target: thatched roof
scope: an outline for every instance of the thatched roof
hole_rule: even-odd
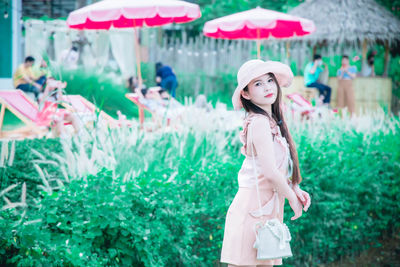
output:
[[[400,40],[400,20],[395,17],[391,12],[384,7],[380,5],[373,0],[309,0],[292,9],[289,13],[290,14],[313,20],[316,26],[316,31],[312,34],[301,38],[300,40],[306,40],[314,42],[320,42],[324,41],[341,43],[346,42],[360,42],[366,39],[373,42],[379,40],[392,42]]]

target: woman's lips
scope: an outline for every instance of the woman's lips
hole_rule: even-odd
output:
[[[273,93],[271,93],[265,96],[266,97],[272,97],[273,95]]]

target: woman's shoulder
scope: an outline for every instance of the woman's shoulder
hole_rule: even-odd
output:
[[[268,132],[270,131],[273,136],[279,135],[280,131],[278,125],[274,119],[270,118],[265,115],[259,114],[250,114],[248,119],[244,126],[245,131],[247,132],[249,127],[251,127],[253,132],[256,131],[263,130],[263,129],[267,131]]]
[[[252,113],[254,114],[249,114],[244,120],[242,133],[243,137],[247,136],[248,129],[251,128],[252,131],[259,131],[264,129],[265,130],[269,131],[270,128],[272,134],[276,134],[277,132],[277,125],[275,121],[274,123],[274,120],[269,118],[265,115],[261,114],[256,114]]]
[[[253,114],[249,114],[245,119],[244,122],[247,126],[251,124],[255,126],[256,127],[269,126],[272,128],[276,126],[277,125],[275,121],[267,116],[262,114],[252,113]]]
[[[247,135],[250,127],[252,132],[262,132],[263,130],[267,132],[271,132],[272,136],[278,135],[278,129],[276,122],[269,118],[265,115],[252,113],[252,114],[247,115],[245,119],[244,120],[243,128],[241,132],[240,133],[240,141],[241,141],[243,145],[242,149],[241,149],[243,154],[246,155],[247,148]]]
[[[247,121],[253,121],[257,119],[268,119],[268,117],[266,115],[258,113],[251,113],[247,115],[244,120]]]
[[[264,127],[270,124],[270,121],[268,117],[264,115],[260,114],[251,114],[246,118],[247,120],[249,125],[255,125],[252,127],[257,127],[264,126]]]
[[[243,121],[243,125],[241,133],[241,138],[243,142],[246,140],[248,130],[251,124],[253,126],[255,121],[259,121],[266,120],[267,122],[267,117],[264,115],[255,113],[251,113],[246,116]]]

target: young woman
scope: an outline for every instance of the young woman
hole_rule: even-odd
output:
[[[221,254],[221,262],[228,263],[228,266],[270,266],[282,264],[282,259],[266,260],[257,260],[256,256],[257,250],[253,247],[255,239],[254,225],[262,220],[264,223],[267,219],[278,218],[282,223],[285,199],[287,198],[294,213],[292,220],[299,218],[302,214],[302,209],[307,210],[311,202],[309,194],[299,188],[301,180],[297,152],[285,122],[280,105],[282,94],[280,86],[289,86],[293,78],[293,74],[288,66],[279,62],[256,60],[250,60],[243,64],[237,74],[238,85],[234,93],[232,100],[235,109],[245,108],[247,114],[240,137],[243,144],[242,152],[246,157],[238,174],[239,189],[227,212],[223,244]],[[262,207],[259,209],[256,187],[256,178],[258,182]],[[257,169],[258,177],[255,178],[254,165]],[[252,165],[253,155],[256,164]]]

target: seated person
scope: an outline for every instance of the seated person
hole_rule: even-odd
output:
[[[152,87],[148,89],[142,89],[141,91],[142,97],[139,97],[139,101],[143,104],[147,106],[149,109],[154,111],[160,115],[164,115],[165,111],[169,114],[172,109],[176,109],[182,107],[183,105],[169,95],[168,92],[160,87]]]
[[[127,83],[127,87],[128,89],[131,93],[135,93],[139,95],[141,97],[139,98],[144,98],[147,92],[147,88],[145,84],[142,84],[141,86],[141,90],[137,90],[139,89],[139,84],[138,80],[136,76],[132,76],[128,78]]]
[[[62,90],[66,87],[66,83],[61,83],[61,81],[54,80],[53,78],[49,78],[47,81],[45,89],[42,95],[39,99],[39,103],[46,99],[44,98],[52,98],[54,101],[61,100],[62,96]]]
[[[46,60],[42,59],[40,65],[36,65],[32,66],[32,71],[35,77],[44,77],[46,82],[47,80],[52,78],[52,74],[50,68],[49,68]]]
[[[182,104],[170,96],[170,94],[164,89],[158,86],[156,87],[152,87],[148,88],[143,84],[139,91],[138,80],[135,76],[131,76],[127,81],[127,86],[130,92],[135,93],[139,96],[139,102],[146,106],[151,110],[157,111],[159,107],[167,107],[171,108],[182,107]]]
[[[126,86],[131,93],[135,93],[139,83],[137,78],[136,76],[132,76],[130,77],[129,77],[127,81]],[[145,85],[142,85],[142,88],[145,88]]]
[[[79,134],[82,133],[84,123],[85,124],[89,121],[94,121],[96,118],[95,114],[89,113],[76,112],[72,112],[66,109],[58,108],[58,104],[60,103],[62,96],[62,91],[66,86],[66,82],[62,83],[62,82],[51,79],[48,83],[46,87],[45,91],[39,103],[39,111],[40,109],[39,117],[41,121],[50,121],[50,127],[54,132],[55,136],[66,137],[67,135],[65,127],[65,124],[70,124],[74,127],[75,132]]]
[[[66,49],[62,51],[59,58],[59,62],[64,68],[72,70],[75,69],[77,69],[80,55],[78,47],[76,42],[74,42],[74,43],[70,49]]]
[[[373,52],[367,56],[367,61],[363,60],[362,67],[362,69],[361,76],[366,77],[374,77],[376,76],[374,66],[374,57],[376,53],[376,51]]]
[[[67,135],[64,127],[65,123],[70,123],[73,127],[76,132],[80,132],[81,126],[78,120],[74,114],[70,112],[65,109],[59,109],[57,102],[45,101],[40,107],[39,117],[41,121],[50,121],[50,126],[55,136],[61,137],[65,137]]]
[[[164,65],[160,62],[157,62],[155,66],[156,70],[156,81],[157,85],[168,91],[172,96],[174,99],[176,96],[176,89],[178,85],[177,78],[175,74],[170,66]]]
[[[304,75],[304,83],[306,87],[312,87],[317,88],[320,94],[324,96],[323,102],[325,105],[329,105],[330,101],[331,93],[332,89],[328,86],[319,82],[318,79],[320,75],[323,70],[321,66],[324,64],[326,69],[327,65],[323,63],[322,58],[321,56],[316,54],[314,57],[313,62],[308,63],[305,68]]]
[[[39,77],[35,76],[32,70],[32,67],[35,61],[34,57],[29,56],[25,58],[24,63],[19,66],[15,72],[13,76],[14,87],[17,89],[20,89],[25,92],[30,92],[34,93],[36,101],[38,100],[39,94],[42,90],[44,84],[47,78],[43,75]]]

